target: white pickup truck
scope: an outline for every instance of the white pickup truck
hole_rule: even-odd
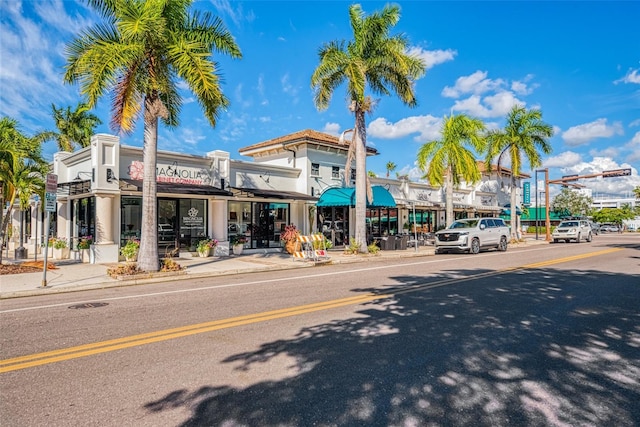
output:
[[[467,252],[474,254],[479,253],[481,249],[491,248],[495,248],[500,251],[506,251],[508,246],[509,234],[509,229],[502,218],[469,218],[457,220],[448,227],[435,233],[435,254],[452,251]]]

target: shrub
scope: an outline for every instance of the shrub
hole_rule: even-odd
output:
[[[133,258],[137,255],[139,250],[140,242],[138,239],[129,239],[124,247],[121,248],[120,253],[126,258]]]
[[[248,241],[247,237],[243,235],[236,235],[231,238],[230,243],[233,246],[242,244],[243,245],[247,243]]]
[[[283,242],[295,241],[299,235],[300,234],[295,225],[291,224],[286,226],[283,232],[281,233],[280,238]]]
[[[91,244],[93,244],[93,241],[92,236],[83,236],[79,238],[78,247],[78,249],[89,249]]]
[[[350,240],[349,246],[345,248],[345,253],[350,254],[357,254],[360,252],[361,244],[357,243],[355,239],[356,238],[351,237]]]
[[[219,242],[215,239],[203,239],[205,240],[200,240],[197,245],[196,250],[199,252],[204,252],[216,247],[218,243]]]
[[[63,237],[62,238],[58,237],[53,241],[53,248],[56,249],[63,249],[68,247],[67,239]]]
[[[373,254],[377,254],[379,252],[380,248],[374,243],[371,244],[367,246],[369,253]]]

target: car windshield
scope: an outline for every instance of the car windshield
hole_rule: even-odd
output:
[[[559,224],[559,227],[576,227],[579,225],[578,222],[574,221],[566,221],[568,222],[563,222]]]
[[[478,221],[477,219],[474,219],[470,220],[459,220],[452,223],[448,228],[451,229],[472,228],[474,228],[478,225]]]

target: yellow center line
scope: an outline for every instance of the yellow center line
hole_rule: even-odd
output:
[[[2,360],[0,360],[0,374],[47,364],[123,349],[224,329],[315,312],[344,306],[361,304],[406,293],[433,288],[455,283],[503,274],[519,270],[532,269],[607,254],[623,250],[619,248],[615,248],[590,253],[562,258],[489,272],[482,273],[466,277],[446,279],[403,290],[397,290],[383,294],[375,294],[371,293],[305,305],[240,316],[197,324],[163,330],[93,343]]]

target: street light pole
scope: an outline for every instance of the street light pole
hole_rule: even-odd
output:
[[[549,173],[548,168],[545,168],[545,205],[546,215],[545,219],[546,235],[546,241],[549,242],[551,241],[550,224],[549,195]]]

